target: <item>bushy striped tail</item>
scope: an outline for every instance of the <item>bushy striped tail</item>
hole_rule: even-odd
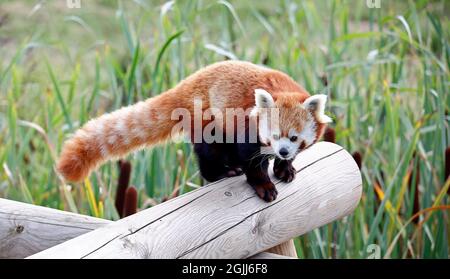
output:
[[[116,111],[101,116],[86,123],[83,127],[76,131],[73,137],[64,144],[57,166],[58,171],[68,180],[75,182],[81,181],[89,175],[92,170],[102,163],[110,159],[126,155],[130,152],[148,145],[152,145],[165,140],[170,136],[172,127],[177,123],[170,119],[171,112],[175,107],[176,101],[171,93],[160,95],[134,105],[122,108]]]

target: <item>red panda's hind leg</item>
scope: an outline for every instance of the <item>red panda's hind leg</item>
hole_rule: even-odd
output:
[[[238,176],[243,174],[243,172],[242,168],[238,167],[229,167],[227,172],[226,175],[227,177],[231,177]]]
[[[228,177],[240,176],[243,172],[241,168],[236,166],[230,166],[231,164],[227,150],[225,144],[221,143],[214,143],[210,144],[204,143],[194,143],[194,150],[197,155],[201,176],[210,182],[212,182]]]

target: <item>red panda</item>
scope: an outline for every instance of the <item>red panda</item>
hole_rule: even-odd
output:
[[[277,192],[267,173],[269,157],[275,157],[274,172],[275,176],[286,182],[293,181],[296,172],[291,163],[297,153],[315,143],[322,135],[327,122],[331,122],[330,118],[324,114],[326,95],[309,96],[308,92],[287,75],[281,72],[247,62],[237,61],[226,61],[213,64],[202,69],[188,77],[173,88],[159,95],[138,103],[101,116],[89,121],[81,128],[64,144],[56,169],[69,181],[81,181],[89,175],[92,170],[107,160],[123,156],[134,150],[166,141],[171,137],[173,130],[180,121],[172,116],[173,111],[181,108],[194,115],[195,100],[201,101],[201,111],[213,108],[220,112],[232,108],[251,109],[250,114],[245,118],[246,134],[250,132],[250,123],[254,123],[257,134],[256,142],[227,143],[215,142],[194,142],[194,150],[197,155],[201,174],[206,180],[213,181],[226,177],[245,173],[248,182],[255,190],[258,196],[269,202],[276,198]],[[219,121],[201,119],[200,129],[204,130],[211,121]],[[272,109],[276,110],[275,117],[267,111]],[[261,147],[265,147],[266,154],[260,153]],[[224,127],[229,120],[222,119]],[[273,119],[276,125],[268,125]],[[193,130],[184,132],[190,134]]]

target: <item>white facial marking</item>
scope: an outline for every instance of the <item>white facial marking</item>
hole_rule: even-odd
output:
[[[302,130],[299,135],[300,140],[303,140],[308,147],[310,145],[315,141],[316,137],[316,124],[312,116],[308,114],[308,118]]]
[[[296,154],[299,147],[299,146],[298,142],[292,142],[289,138],[285,137],[283,137],[278,140],[273,140],[272,139],[271,144],[276,155],[280,158],[285,160],[289,160],[295,157]],[[280,154],[280,150],[281,150],[284,149],[288,152],[287,156],[283,156]]]

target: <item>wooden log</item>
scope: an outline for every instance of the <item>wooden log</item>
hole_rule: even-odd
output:
[[[250,257],[249,259],[299,259],[296,257],[291,257],[274,253],[266,252],[262,252]]]
[[[19,259],[27,257],[39,252],[113,222],[113,221],[48,208],[0,198],[0,259],[14,258]],[[252,259],[293,259],[286,256],[271,253],[263,252],[252,257]]]
[[[298,258],[298,257],[293,239],[291,239],[278,245],[267,250],[266,251],[266,252],[276,254],[283,256],[285,256],[291,258]]]
[[[86,233],[112,222],[107,220],[72,213],[39,206],[22,203],[4,199],[0,199],[0,258],[24,258],[51,247]]]
[[[29,258],[246,258],[335,220],[350,214],[357,205],[361,196],[362,184],[360,172],[351,155],[338,145],[322,142],[314,145],[297,156],[294,164],[298,172],[295,181],[286,184],[273,179],[276,183],[279,194],[277,200],[267,203],[258,198],[246,182],[243,176],[226,179],[211,184],[95,230],[36,254]]]

